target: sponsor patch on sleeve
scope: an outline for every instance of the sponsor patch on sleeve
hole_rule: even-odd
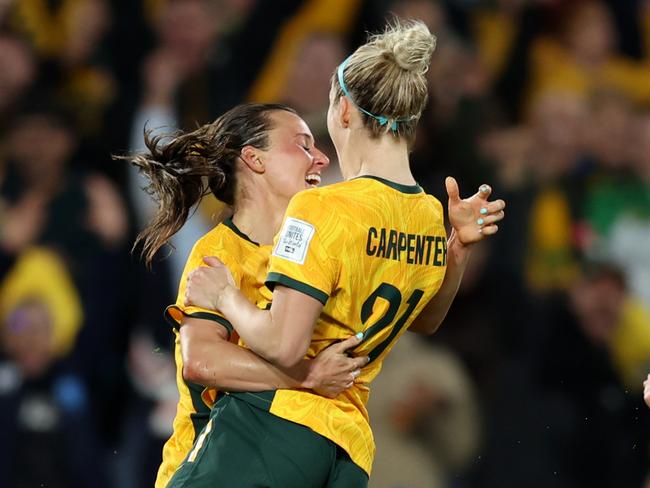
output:
[[[285,221],[278,240],[272,255],[300,264],[304,264],[309,245],[314,233],[314,227],[307,222],[289,217]]]

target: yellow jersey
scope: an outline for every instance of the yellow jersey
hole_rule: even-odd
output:
[[[155,488],[164,488],[192,447],[195,438],[207,423],[212,405],[216,401],[217,393],[215,389],[206,389],[202,386],[183,380],[183,365],[178,328],[184,316],[212,320],[226,328],[229,333],[230,340],[234,342],[238,340],[229,322],[215,311],[183,305],[188,273],[203,265],[203,257],[216,256],[229,267],[236,283],[249,300],[257,302],[260,296],[260,288],[264,287],[264,282],[271,246],[259,246],[237,228],[231,220],[227,219],[197,241],[187,261],[180,283],[176,302],[165,310],[166,319],[174,326],[175,342],[176,381],[180,396],[173,425],[173,433],[163,447],[162,462],[158,471]]]
[[[401,185],[375,177],[361,177],[345,182],[299,193],[291,200],[280,232],[276,238],[269,264],[268,287],[280,284],[300,291],[322,302],[324,307],[315,327],[307,357],[313,357],[329,345],[359,332],[364,334],[363,342],[354,350],[354,355],[369,355],[370,359],[354,386],[334,399],[328,399],[307,391],[283,390],[251,394],[234,394],[276,415],[306,426],[342,447],[356,464],[370,474],[375,448],[366,408],[370,383],[380,371],[383,360],[395,343],[441,286],[446,270],[447,243],[442,206],[438,200],[427,194],[418,186]]]

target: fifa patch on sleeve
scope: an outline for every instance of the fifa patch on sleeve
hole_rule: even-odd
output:
[[[285,221],[278,240],[272,255],[300,264],[304,264],[309,245],[314,233],[314,227],[307,222],[289,217]]]

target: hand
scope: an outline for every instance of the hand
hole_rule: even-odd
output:
[[[647,406],[650,407],[650,374],[648,374],[647,379],[643,382],[644,390],[644,400]]]
[[[207,266],[202,266],[189,273],[185,293],[184,306],[190,306],[191,305],[210,310],[219,310],[219,300],[224,291],[229,287],[236,287],[233,277],[228,268],[216,257],[205,257],[203,260]]]
[[[478,192],[466,199],[460,199],[458,185],[454,177],[447,177],[445,183],[448,196],[448,213],[450,222],[461,245],[466,246],[478,242],[487,236],[495,234],[498,230],[496,223],[504,218],[505,203],[502,199],[491,202],[487,201],[492,191],[490,185],[481,185]]]
[[[310,363],[308,375],[303,386],[311,389],[320,395],[330,398],[334,398],[353,385],[355,380],[361,374],[361,368],[367,364],[369,360],[368,356],[353,357],[347,356],[346,351],[355,348],[363,340],[355,335],[345,340],[334,344],[321,351]]]

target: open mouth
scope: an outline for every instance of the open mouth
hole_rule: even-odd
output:
[[[309,174],[305,176],[305,181],[308,185],[313,186],[317,186],[320,184],[321,180],[321,176],[318,174]]]

